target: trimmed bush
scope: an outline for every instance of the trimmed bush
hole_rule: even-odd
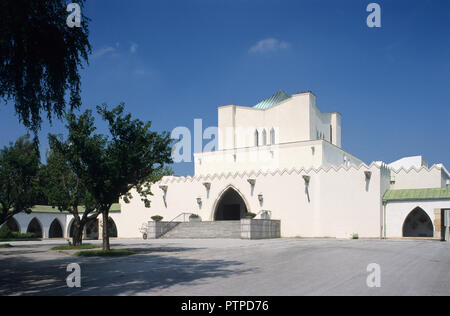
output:
[[[12,232],[12,237],[18,239],[36,239],[36,235],[35,234],[30,232],[31,233],[24,233],[16,232]]]
[[[6,224],[5,224],[0,227],[0,239],[8,239],[13,238],[13,234],[10,230]]]
[[[158,215],[151,217],[152,220],[156,222],[159,222],[163,220],[163,217]]]
[[[84,251],[82,251],[75,253],[75,256],[88,257],[119,257],[132,255],[136,254],[136,252],[128,250],[122,249],[113,249],[109,251],[98,250]]]
[[[0,241],[6,242],[11,241],[41,241],[41,239],[40,238],[36,238],[34,234],[33,233],[29,233],[11,232],[7,226],[8,225],[3,225],[0,229]]]
[[[53,250],[58,250],[56,251],[65,250],[75,250],[90,249],[94,249],[101,248],[101,246],[90,244],[82,244],[84,245],[74,246],[73,245],[57,246],[50,249]]]
[[[256,217],[256,214],[249,212],[248,211],[245,215],[246,218],[252,219]]]

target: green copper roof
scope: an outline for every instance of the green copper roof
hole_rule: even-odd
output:
[[[434,188],[432,189],[416,189],[394,190],[388,190],[385,194],[383,198],[383,203],[394,201],[401,201],[424,200],[437,200],[450,199],[450,188]]]
[[[31,209],[33,213],[53,214],[68,214],[68,212],[61,212],[56,208],[54,208],[51,206],[37,205]],[[117,213],[121,211],[120,203],[116,203],[111,206],[110,212],[113,213]],[[84,208],[83,207],[79,207],[80,214],[84,212]]]
[[[291,98],[290,97],[287,93],[281,90],[275,94],[261,102],[254,106],[255,109],[267,109],[276,105],[287,99]]]

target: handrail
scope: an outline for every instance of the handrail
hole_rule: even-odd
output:
[[[192,215],[195,213],[192,213],[182,212],[170,221],[164,224],[162,232],[160,236],[157,237],[159,238],[166,234],[170,229],[171,224],[175,222],[175,220],[179,218],[181,216],[183,216],[183,222],[186,222],[186,215]],[[169,229],[166,228],[169,227]]]
[[[183,216],[184,216],[184,222],[186,221],[185,218],[186,215],[193,215],[193,213],[183,212],[182,212],[170,221],[165,224],[169,224],[175,221],[178,217]]]
[[[262,210],[256,214],[255,218],[259,215],[265,212],[267,212],[269,216],[270,220],[272,216],[272,211],[266,210]]]

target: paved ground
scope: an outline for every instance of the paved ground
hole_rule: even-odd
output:
[[[115,248],[136,249],[140,254],[124,258],[77,258],[66,252],[49,251],[52,242],[24,243],[12,243],[16,247],[9,249],[0,249],[0,295],[223,295],[227,296],[282,295],[450,295],[450,244],[433,241],[392,241],[279,239],[264,241],[224,240],[161,240],[148,242],[124,240],[113,242]],[[82,271],[82,289],[71,289],[66,286],[65,278],[69,275],[66,268],[69,263],[79,263]],[[381,266],[381,288],[368,288],[366,281],[368,276],[367,267],[372,262]]]

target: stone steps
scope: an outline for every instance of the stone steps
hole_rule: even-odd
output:
[[[183,222],[178,224],[171,230],[162,236],[161,238],[168,239],[197,239],[218,238],[222,238],[237,239],[241,238],[241,221],[216,221],[214,222]]]

